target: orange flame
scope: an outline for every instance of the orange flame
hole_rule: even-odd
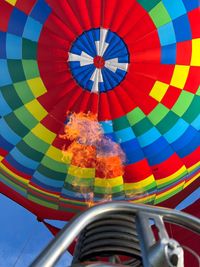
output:
[[[85,200],[89,206],[93,205],[93,199],[95,194],[92,190],[94,189],[94,179],[103,179],[104,185],[106,185],[104,196],[101,201],[108,201],[112,200],[112,186],[110,183],[111,178],[119,177],[123,175],[123,164],[125,157],[123,152],[119,145],[108,138],[104,135],[102,127],[98,121],[96,115],[89,112],[90,113],[74,113],[69,116],[69,120],[66,126],[65,125],[64,135],[60,136],[62,138],[72,141],[72,142],[68,147],[63,149],[63,159],[70,160],[70,164],[74,166],[79,167],[79,174],[74,179],[72,183],[73,187],[77,192],[82,194],[85,198]],[[80,178],[81,174],[81,168],[87,168],[94,169],[94,178],[89,185],[86,179],[86,185],[83,179]]]

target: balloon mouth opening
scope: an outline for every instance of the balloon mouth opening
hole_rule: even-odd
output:
[[[96,68],[102,69],[105,65],[105,61],[103,57],[99,56],[95,56],[97,57],[94,57],[93,62]]]

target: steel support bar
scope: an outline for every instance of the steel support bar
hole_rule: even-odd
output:
[[[67,250],[70,245],[79,234],[87,225],[96,220],[104,215],[111,213],[126,213],[135,215],[139,212],[151,213],[153,214],[162,216],[163,220],[170,223],[177,224],[195,232],[200,234],[200,220],[186,213],[175,210],[153,206],[146,205],[140,204],[135,204],[124,202],[108,202],[110,203],[100,204],[95,206],[87,210],[76,217],[64,227],[54,239],[49,244],[41,253],[31,265],[30,267],[52,267],[58,260],[63,253]]]

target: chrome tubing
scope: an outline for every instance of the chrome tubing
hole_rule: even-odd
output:
[[[200,220],[193,216],[176,210],[154,206],[147,205],[141,204],[136,204],[125,202],[108,202],[110,203],[99,204],[89,209],[82,213],[77,216],[67,224],[49,244],[41,253],[36,259],[29,267],[50,267],[54,266],[59,259],[62,254],[67,250],[70,245],[74,240],[87,225],[98,219],[104,215],[115,212],[122,213],[120,212],[136,215],[139,213],[146,213],[161,216],[164,221],[182,226],[200,235]]]

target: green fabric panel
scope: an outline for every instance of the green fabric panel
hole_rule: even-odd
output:
[[[111,194],[122,192],[123,192],[123,196],[124,194],[124,187],[123,185],[119,185],[108,189],[107,187],[105,188],[106,187],[101,187],[95,186],[94,189],[95,195],[96,193],[101,194],[106,194],[104,195],[112,193]]]
[[[164,106],[160,102],[148,116],[149,120],[155,125],[156,125],[166,116],[169,111],[169,109]]]
[[[56,180],[63,181],[63,185],[66,177],[66,173],[58,172],[57,172],[42,165],[40,165],[37,169],[38,173],[39,171],[40,173],[48,178],[50,178],[54,180]]]
[[[163,183],[162,185],[158,185],[156,186],[160,189],[165,187],[169,187],[167,186],[171,185],[182,178],[189,173],[188,172],[187,170],[184,172],[183,173],[172,180],[170,180],[169,182]]]
[[[139,195],[145,194],[149,194],[157,188],[157,185],[155,181],[150,184],[142,188],[141,188],[134,190],[125,190],[126,195],[132,195],[132,197]]]
[[[175,195],[181,191],[182,191],[182,187],[177,188],[175,191],[174,191],[158,199],[155,199],[154,204],[157,204],[164,201],[169,198]]]
[[[29,132],[29,129],[23,125],[19,119],[18,119],[14,113],[12,113],[5,116],[5,120],[9,126],[18,136],[23,137]]]
[[[36,161],[40,162],[42,159],[44,155],[44,154],[38,151],[37,151],[29,146],[22,140],[22,141],[18,143],[16,147],[18,148],[20,152],[29,158],[35,161]]]
[[[39,73],[37,61],[33,60],[23,60],[22,62],[24,70],[25,75],[27,80],[30,79],[37,77],[41,76],[40,75]]]
[[[92,192],[93,192],[93,186],[92,186],[85,184],[81,186],[71,184],[66,182],[64,186],[64,188],[68,190],[69,191],[79,194],[82,194],[84,198],[84,194],[86,194]]]
[[[178,116],[171,111],[169,112],[168,112],[166,116],[165,115],[164,119],[159,122],[156,127],[159,131],[160,133],[164,135],[167,132],[175,125],[179,118]]]
[[[136,108],[132,111],[127,114],[127,118],[129,122],[130,125],[132,126],[139,122],[140,121],[144,118],[145,118],[145,115],[138,107]]]
[[[196,95],[200,96],[200,85],[196,93]]]
[[[145,117],[145,118],[133,126],[132,127],[132,128],[134,132],[137,137],[143,134],[152,128],[153,126],[149,120]]]
[[[22,41],[22,58],[25,59],[36,59],[37,57],[37,43],[23,38]]]
[[[84,202],[79,201],[74,199],[70,199],[70,200],[65,198],[65,196],[61,196],[64,197],[60,200],[63,204],[67,204],[79,206],[86,206],[88,205]]]
[[[107,198],[105,197],[110,194],[107,194],[106,196],[105,192],[101,193],[95,192],[95,198],[99,198],[100,200],[100,201]],[[113,199],[117,197],[123,197],[124,199],[124,191],[119,191],[121,192],[112,193],[112,197]]]
[[[33,128],[38,124],[38,122],[28,110],[23,106],[18,109],[14,111],[14,112],[16,116],[23,124],[24,125],[29,129],[31,130]]]
[[[113,130],[116,131],[117,131],[128,128],[129,126],[130,128],[130,125],[128,119],[127,120],[126,116],[123,116],[117,119],[113,120]]]
[[[13,83],[26,80],[26,77],[25,77],[23,68],[21,60],[11,60],[9,59],[7,60],[9,72],[12,80],[13,82]]]
[[[23,103],[16,92],[14,87],[11,85],[7,86],[1,87],[1,91],[4,98],[8,104],[11,108],[13,110],[14,110],[24,105],[23,104]]]
[[[34,98],[35,100],[35,97],[31,91],[27,83],[27,82],[24,81],[22,82],[15,83],[13,84],[18,95],[24,104],[25,104],[33,100]]]
[[[162,0],[137,0],[137,2],[141,4],[144,8],[145,10],[149,11],[161,1]]]
[[[58,208],[58,204],[52,203],[49,201],[45,201],[45,200],[38,197],[39,196],[34,196],[33,194],[29,193],[28,194],[28,199],[34,202],[43,206],[57,210]]]
[[[77,181],[78,183],[79,181],[79,185],[81,184],[87,186],[91,186],[89,187],[93,186],[94,182],[94,178],[78,178],[68,174],[66,180],[65,179],[66,183],[67,184],[71,184],[72,186],[73,182]],[[64,186],[65,188],[65,185]]]
[[[31,132],[29,132],[23,139],[29,146],[38,151],[44,154],[45,154],[48,149],[50,145],[38,138]]]
[[[0,181],[6,185],[11,188],[15,191],[16,191],[20,194],[26,197],[27,191],[23,186],[20,186],[15,183],[10,179],[5,176],[1,173],[0,176]]]
[[[174,106],[173,105],[172,111],[178,115],[178,116],[182,117],[182,115],[186,112],[190,105],[193,99],[194,95],[191,93],[184,91],[183,90],[179,97],[177,101]]]
[[[171,20],[171,19],[165,7],[162,2],[158,3],[149,13],[149,14],[151,17],[153,21],[157,28],[158,28],[170,22]]]
[[[190,124],[191,123],[198,117],[200,108],[200,97],[198,96],[194,96],[194,97],[191,104],[190,105],[188,109],[185,113],[182,118]]]
[[[69,166],[67,164],[63,163],[57,161],[52,159],[45,155],[42,160],[41,163],[43,165],[47,167],[47,168],[51,168],[53,165],[53,169],[58,172],[61,172],[66,174],[68,170]]]

